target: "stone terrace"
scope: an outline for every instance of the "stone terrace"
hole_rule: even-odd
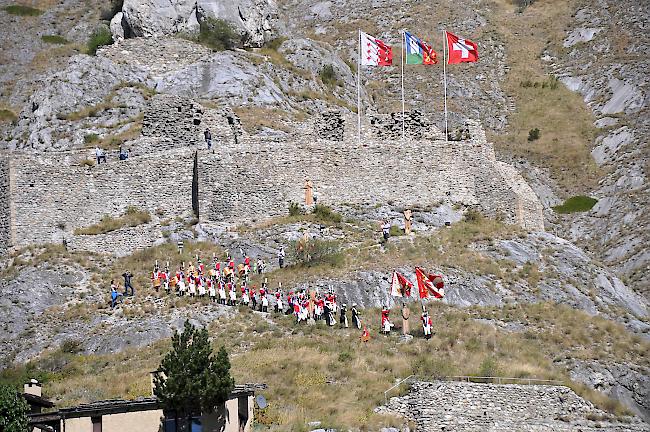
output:
[[[610,418],[608,414],[596,408],[588,401],[581,398],[570,389],[564,386],[497,384],[485,384],[461,382],[416,382],[406,396],[391,398],[387,406],[379,409],[381,411],[399,414],[417,423],[419,429],[429,432],[439,431],[458,432],[567,432],[571,431],[646,432],[650,430],[647,424],[637,418],[629,419],[624,423]]]

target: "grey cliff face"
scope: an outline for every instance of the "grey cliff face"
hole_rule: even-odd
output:
[[[224,20],[234,25],[244,38],[244,45],[259,47],[277,35],[279,26],[277,8],[274,0],[243,0],[229,1],[215,0],[181,1],[171,2],[159,0],[125,0],[122,11],[126,31],[129,35],[137,37],[154,37],[179,33],[198,33],[200,23],[207,18],[214,18]],[[118,35],[120,30],[116,26],[116,31]]]

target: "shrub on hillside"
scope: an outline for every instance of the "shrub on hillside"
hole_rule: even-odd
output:
[[[289,213],[289,216],[298,216],[302,214],[302,212],[298,203],[294,202],[290,202],[289,205],[288,209]]]
[[[94,133],[92,133],[84,135],[84,143],[87,144],[91,144],[99,140],[99,136],[98,135]]]
[[[200,23],[200,29],[198,39],[199,42],[217,51],[228,50],[232,49],[241,42],[241,38],[239,34],[230,23],[224,20],[212,18],[207,18]]]
[[[62,343],[61,347],[61,351],[65,353],[72,354],[76,354],[82,351],[81,344],[82,343],[78,340],[74,339],[67,339]]]
[[[332,86],[338,85],[338,81],[336,75],[333,65],[330,64],[326,65],[320,70],[319,75],[322,81],[325,85]]]
[[[527,140],[530,142],[534,141],[538,139],[539,139],[541,134],[539,129],[538,128],[530,129]]]
[[[55,44],[64,45],[70,43],[67,39],[62,36],[58,35],[42,35],[41,38],[43,42],[51,44]]]
[[[302,240],[295,243],[295,263],[312,267],[311,266],[322,264],[326,264],[332,267],[340,267],[344,262],[344,258],[340,250],[340,245],[336,242],[316,239],[312,239],[303,243]]]
[[[334,211],[329,207],[325,205],[320,204],[316,204],[314,208],[313,213],[319,221],[325,222],[340,223],[342,220],[342,216],[338,213]]]
[[[87,54],[91,55],[95,55],[98,48],[101,46],[109,45],[113,43],[112,35],[109,29],[105,27],[99,27],[92,33],[87,43]]]
[[[483,220],[483,216],[478,210],[471,208],[466,211],[466,212],[464,216],[464,220],[467,222],[472,223],[477,223],[482,221]]]

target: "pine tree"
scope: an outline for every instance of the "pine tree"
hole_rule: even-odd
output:
[[[155,377],[155,388],[154,393],[162,404],[164,409],[175,412],[178,418],[187,418],[189,424],[191,416],[214,411],[215,407],[219,407],[225,403],[234,387],[234,380],[230,374],[230,364],[227,352],[223,346],[219,350],[215,358],[213,354],[208,335],[207,329],[198,329],[186,320],[182,333],[175,332],[172,338],[172,349],[163,359],[159,368],[160,373]]]
[[[0,431],[7,432],[23,432],[27,430],[27,422],[28,424],[27,414],[29,407],[24,398],[11,386],[4,384],[0,384]]]

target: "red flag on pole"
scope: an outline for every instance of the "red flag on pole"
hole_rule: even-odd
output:
[[[394,270],[391,283],[391,295],[397,297],[410,297],[413,284],[404,276],[398,272]]]
[[[419,293],[421,299],[431,296],[435,298],[440,299],[444,297],[444,282],[441,275],[427,274],[420,268],[417,266],[415,270]]]
[[[454,64],[466,62],[478,62],[478,51],[477,44],[469,40],[457,36],[449,32],[445,32],[446,34],[448,49],[447,51],[448,55],[448,64]]]

